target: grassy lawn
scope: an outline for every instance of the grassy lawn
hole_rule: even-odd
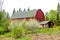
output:
[[[0,40],[31,40],[31,36],[33,35],[29,35],[24,37],[19,38],[7,37],[7,35],[0,35]],[[11,33],[6,33],[9,34]],[[9,35],[8,34],[8,36],[9,36]],[[13,36],[13,35],[12,34],[12,36]]]
[[[31,37],[27,37],[29,36],[21,38],[15,39],[18,40],[31,40]]]
[[[41,28],[36,30],[37,33],[41,33],[50,34],[60,34],[60,26],[56,26],[53,28]]]
[[[10,32],[3,35],[0,35],[0,38],[1,40],[4,40],[4,38],[10,38],[10,40],[13,40],[14,39],[14,40],[31,40],[32,37],[32,34],[35,34],[35,33],[42,33],[43,34],[51,35],[51,34],[60,34],[60,26],[55,26],[54,28],[39,28],[35,30],[35,29],[33,33],[32,32],[31,33],[29,31],[26,31],[26,32],[29,32],[29,34],[25,34],[24,38],[23,36],[21,38],[16,38],[15,36],[17,36],[17,34],[19,34],[19,32],[22,32],[23,31],[23,29],[19,31],[17,30],[17,32],[15,30],[14,33],[13,32]],[[24,34],[21,34],[21,35],[24,35]],[[31,29],[30,31],[32,31]],[[26,35],[28,35],[27,37]],[[21,29],[21,28],[20,28]],[[30,35],[29,35],[30,34]],[[3,38],[3,39],[2,38]],[[7,39],[6,40],[7,40]]]

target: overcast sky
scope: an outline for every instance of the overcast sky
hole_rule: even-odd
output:
[[[11,17],[13,9],[14,8],[17,10],[20,8],[23,10],[25,7],[27,11],[27,8],[30,8],[31,10],[36,9],[42,9],[42,10],[44,13],[52,9],[56,10],[57,9],[57,5],[59,0],[4,0],[3,9],[4,9],[9,12],[9,13]]]

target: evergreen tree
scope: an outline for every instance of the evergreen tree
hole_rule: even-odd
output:
[[[48,12],[46,12],[45,16],[45,20],[49,20],[48,16]]]
[[[24,7],[24,11],[27,11],[25,9]]]
[[[3,12],[0,12],[0,23],[1,21],[4,16]]]
[[[22,12],[21,8],[19,8],[19,12]]]
[[[15,12],[15,7],[13,10],[13,15]]]
[[[10,17],[8,11],[7,13],[7,17],[9,20]]]
[[[30,11],[30,8],[26,9],[29,11]]]

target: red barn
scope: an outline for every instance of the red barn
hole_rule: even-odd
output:
[[[43,11],[40,9],[35,9],[33,10],[24,11],[20,11],[13,13],[13,14],[11,18],[12,18],[12,21],[19,20],[21,21],[25,19],[28,21],[31,19],[35,19],[40,22],[40,21],[44,21],[45,18],[44,15]]]

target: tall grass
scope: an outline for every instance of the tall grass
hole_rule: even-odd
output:
[[[34,33],[36,32],[34,31],[40,27],[39,21],[38,23],[36,20],[32,20],[32,19],[29,21],[24,21],[26,20],[21,21],[17,21],[11,24],[9,28],[13,34],[14,35],[16,35],[16,37],[21,37],[27,34]]]
[[[26,20],[22,21],[16,21],[14,24],[13,22],[9,28],[13,34],[14,35],[16,35],[13,37],[17,36],[15,37],[20,37],[24,36],[28,34],[38,33],[49,34],[49,35],[52,34],[59,34],[60,32],[60,26],[52,28],[40,28],[40,26],[39,22],[38,22],[35,20],[30,19],[32,20],[28,21],[24,21]]]

